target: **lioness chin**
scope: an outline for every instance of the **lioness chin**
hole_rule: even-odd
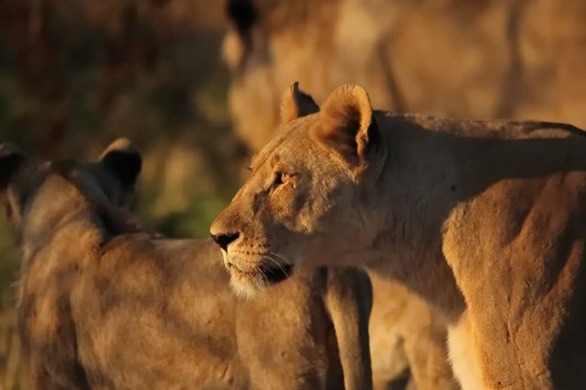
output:
[[[98,161],[89,163],[72,160],[41,162],[31,159],[7,144],[0,144],[0,196],[13,223],[22,257],[22,267],[19,290],[18,321],[29,366],[31,389],[338,389],[367,389],[372,386],[368,345],[368,316],[371,303],[370,282],[364,273],[351,269],[299,269],[288,279],[248,300],[239,300],[229,288],[229,276],[216,245],[210,240],[166,239],[144,227],[124,208],[131,196],[142,160],[127,140],[119,140],[106,149]]]
[[[284,264],[293,269],[302,265],[362,265],[380,276],[397,280],[435,306],[448,319],[450,356],[455,372],[464,389],[504,388],[515,389],[567,389],[586,388],[586,278],[584,267],[586,232],[586,134],[571,125],[522,121],[475,121],[438,118],[420,115],[399,115],[372,110],[366,91],[359,86],[341,86],[327,98],[321,109],[294,84],[281,102],[285,120],[277,136],[253,159],[251,176],[211,227],[211,234],[223,243],[223,257],[232,268],[256,270],[266,265],[268,252],[280,252]],[[252,284],[257,275],[240,283]]]

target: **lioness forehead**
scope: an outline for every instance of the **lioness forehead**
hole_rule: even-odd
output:
[[[107,173],[96,163],[83,161],[74,159],[63,159],[54,161],[36,162],[23,169],[15,179],[13,186],[14,190],[22,195],[23,199],[38,192],[42,187],[45,191],[51,188],[50,192],[57,191],[62,193],[74,191],[85,196],[88,192],[91,193],[106,191],[116,183],[109,178]]]
[[[79,163],[72,160],[62,160],[64,161],[50,162],[41,162],[29,165],[26,169],[22,170],[16,179],[14,184],[17,191],[29,193],[35,191],[41,186],[45,186],[49,181],[51,182],[70,183],[75,186],[74,181],[72,178],[74,171],[79,169],[80,165]]]
[[[70,182],[75,185],[75,179],[78,172],[89,164],[72,159],[65,160],[50,161],[34,164],[20,174],[20,184],[27,184],[27,186],[41,185],[48,180],[57,180]]]
[[[47,174],[50,175],[52,174],[61,176],[66,179],[71,180],[72,176],[76,172],[89,164],[87,163],[83,163],[77,160],[73,159],[65,159],[63,160],[58,160],[50,163],[48,166]]]
[[[277,133],[273,139],[258,153],[251,157],[251,168],[253,171],[267,162],[274,164],[279,161],[287,160],[289,156],[293,156],[298,154],[303,151],[308,151],[304,148],[311,148],[313,143],[309,136],[309,129],[316,123],[318,114],[312,114],[282,125],[278,128]]]

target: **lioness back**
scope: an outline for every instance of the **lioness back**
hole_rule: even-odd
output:
[[[37,162],[4,146],[0,150],[0,193],[8,207],[22,253],[19,308],[19,324],[29,363],[33,389],[74,388],[246,389],[367,388],[371,385],[367,330],[371,296],[369,280],[363,273],[350,269],[298,269],[290,278],[252,299],[242,300],[231,291],[229,274],[222,263],[222,257],[212,240],[167,239],[149,230],[124,208],[130,198],[140,167],[140,157],[126,142],[109,147],[98,162]]]
[[[211,240],[180,240],[158,239],[138,235],[117,237],[105,247],[99,263],[88,269],[89,279],[81,283],[72,295],[77,318],[92,318],[96,320],[82,322],[78,338],[92,341],[90,361],[93,357],[115,383],[133,384],[133,388],[156,383],[158,388],[169,388],[181,383],[198,383],[216,388],[266,388],[277,389],[340,388],[344,386],[344,371],[339,357],[338,342],[331,317],[324,306],[328,290],[328,274],[334,272],[324,268],[317,270],[302,270],[290,279],[254,299],[238,299],[229,287],[229,276],[222,264],[222,258]],[[355,271],[343,271],[342,277],[357,280]],[[104,302],[116,302],[105,311]]]

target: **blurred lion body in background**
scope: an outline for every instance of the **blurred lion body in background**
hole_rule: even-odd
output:
[[[224,57],[233,75],[230,91],[230,103],[237,131],[252,148],[259,149],[270,138],[278,120],[278,104],[281,92],[295,80],[308,90],[316,91],[314,96],[319,102],[336,86],[350,82],[362,85],[369,91],[374,107],[402,112],[422,112],[439,115],[472,118],[505,117],[568,122],[581,126],[586,125],[585,59],[586,29],[583,24],[586,14],[586,3],[569,0],[484,0],[471,2],[466,0],[406,0],[382,1],[325,0],[290,2],[282,0],[249,2],[256,12],[255,23],[244,30],[233,27],[224,39]],[[238,15],[233,15],[233,25],[238,26]]]
[[[107,148],[97,163],[83,163],[71,160],[38,163],[0,146],[0,193],[16,232],[22,256],[22,269],[19,288],[18,321],[29,371],[29,389],[147,388],[176,389],[182,388],[245,389],[254,388],[287,389],[368,389],[371,378],[367,328],[371,302],[370,282],[363,272],[351,269],[300,269],[288,280],[254,299],[239,300],[229,286],[229,277],[218,248],[210,239],[165,239],[146,228],[123,207],[129,203],[140,167],[140,158],[126,141],[117,141]]]

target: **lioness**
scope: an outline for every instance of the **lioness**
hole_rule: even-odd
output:
[[[257,270],[267,263],[267,250],[281,252],[283,267],[332,264],[362,265],[380,275],[398,280],[440,310],[449,322],[449,347],[453,368],[464,389],[502,388],[515,389],[586,389],[586,277],[584,270],[586,231],[586,133],[567,124],[520,121],[470,121],[373,111],[365,89],[350,84],[334,90],[318,113],[300,116],[316,104],[294,87],[281,103],[294,119],[282,126],[279,135],[253,159],[251,176],[210,228],[213,235],[227,237],[223,256],[243,288],[252,289],[270,285]]]
[[[166,239],[144,228],[124,207],[130,196],[141,165],[140,157],[127,141],[119,140],[106,149],[98,161],[89,163],[74,161],[38,162],[5,145],[0,146],[0,191],[17,235],[22,257],[18,319],[30,368],[33,389],[90,388],[144,389],[221,389],[290,389],[327,388],[368,389],[371,383],[367,325],[371,299],[369,280],[362,272],[350,269],[301,269],[288,279],[252,299],[239,300],[229,287],[229,275],[222,263],[220,252],[211,240]],[[263,278],[273,283],[286,277],[276,262],[263,270]]]

